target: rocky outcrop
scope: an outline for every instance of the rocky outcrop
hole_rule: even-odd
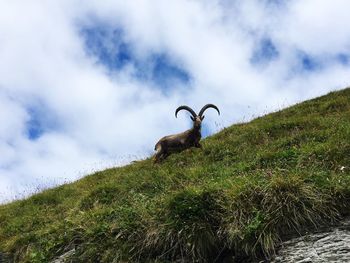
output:
[[[5,254],[0,251],[0,263],[8,263],[9,262],[8,258]]]
[[[284,242],[281,247],[276,256],[271,262],[276,263],[326,263],[324,262],[334,263],[338,262],[341,263],[350,262],[350,218],[341,223],[340,225],[315,233],[292,239]],[[52,261],[52,263],[61,263],[70,262],[69,258],[75,253],[74,248]],[[0,252],[0,263],[9,262],[5,259],[5,255]],[[221,261],[223,262],[234,262],[232,255]]]
[[[310,234],[284,242],[273,262],[278,263],[308,263],[331,262],[350,262],[350,219],[349,219],[342,222],[342,224],[338,226],[318,233]]]
[[[75,253],[75,249],[73,249],[65,253],[51,262],[52,263],[65,263],[69,262],[69,257],[73,255]]]

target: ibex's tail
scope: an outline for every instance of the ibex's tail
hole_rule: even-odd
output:
[[[155,145],[154,150],[158,151],[159,147],[160,149],[161,144],[159,142]]]
[[[156,154],[155,152],[154,159],[154,163],[159,163],[161,161],[162,155],[162,149],[161,144],[159,141],[155,146]]]

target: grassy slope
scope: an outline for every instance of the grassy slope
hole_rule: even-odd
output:
[[[18,262],[44,262],[73,248],[77,248],[74,262],[128,262],[132,261],[151,262],[165,262],[180,259],[212,262],[221,254],[230,253],[238,257],[271,255],[283,237],[330,222],[348,213],[350,206],[350,88],[348,88],[254,120],[250,123],[234,125],[202,141],[203,149],[192,149],[170,156],[163,164],[154,166],[150,159],[138,162],[124,167],[106,170],[86,177],[77,182],[49,190],[22,201],[17,201],[0,207],[0,251],[11,254]],[[340,166],[347,167],[341,172]]]

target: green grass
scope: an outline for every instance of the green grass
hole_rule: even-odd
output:
[[[332,93],[256,119],[248,123],[236,124],[202,141],[203,149],[190,149],[178,154],[173,154],[160,165],[153,165],[151,158],[122,167],[110,169],[87,176],[79,181],[42,192],[27,199],[0,206],[0,250],[15,262],[47,262],[75,247],[77,253],[71,258],[71,262],[173,262],[177,260],[187,262],[220,262],[224,255],[234,255],[237,261],[272,256],[283,238],[335,222],[350,212],[350,88]]]

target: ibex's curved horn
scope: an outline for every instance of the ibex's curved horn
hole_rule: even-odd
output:
[[[213,104],[206,104],[200,111],[198,115],[199,115],[201,118],[203,114],[206,109],[210,108],[214,108],[216,111],[217,109],[217,111],[220,116],[220,112],[218,108]]]
[[[198,115],[194,112],[194,110],[187,106],[183,105],[183,106],[178,107],[175,112],[175,117],[177,117],[177,113],[181,110],[186,110],[190,112],[194,118]]]

